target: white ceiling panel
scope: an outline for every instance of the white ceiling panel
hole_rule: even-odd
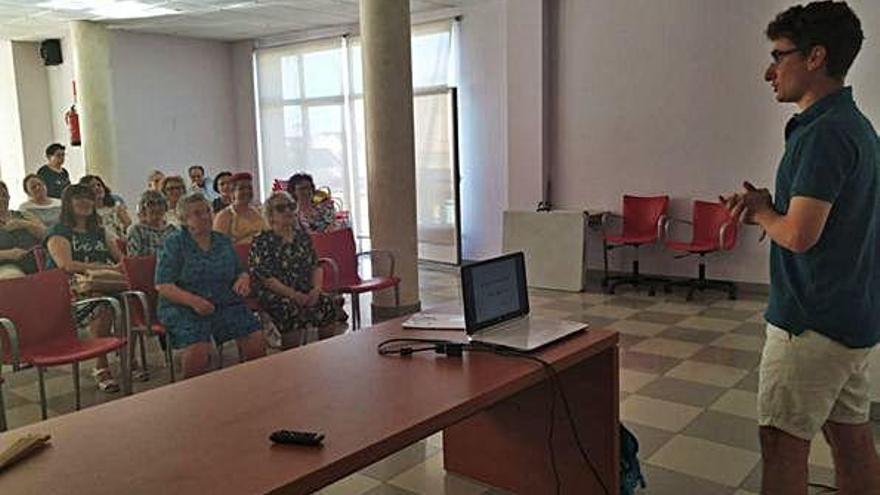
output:
[[[0,0],[0,38],[20,40],[34,40],[63,35],[70,20],[91,20],[103,23],[115,29],[225,40],[255,39],[289,33],[358,23],[358,0],[138,0],[143,4],[175,10],[180,14],[134,19],[103,19],[87,10],[66,10],[41,7],[47,0]],[[475,3],[481,0],[410,0],[413,13],[425,13],[459,7],[466,3]],[[116,0],[80,0],[93,3],[112,2]],[[71,0],[53,0],[57,4]]]

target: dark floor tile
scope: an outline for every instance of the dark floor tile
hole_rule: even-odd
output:
[[[632,370],[662,375],[682,362],[682,360],[669,357],[631,351],[626,351],[621,353],[621,367]]]
[[[670,327],[657,335],[657,337],[679,340],[701,344],[708,344],[716,340],[720,337],[724,335],[722,332],[717,332],[705,330],[700,330],[676,327]]]
[[[673,325],[689,317],[688,315],[651,311],[642,311],[629,317],[628,319],[656,323],[668,324]]]
[[[724,319],[739,321],[744,321],[753,315],[753,311],[736,310],[723,308],[716,308],[712,307],[705,310],[699,316]]]
[[[705,408],[712,404],[725,392],[724,388],[666,377],[662,377],[649,383],[638,390],[639,395]]]
[[[631,422],[624,424],[635,436],[639,444],[639,449],[638,456],[641,461],[648,459],[652,455],[676,435],[674,433],[640,424]]]
[[[618,320],[611,318],[602,317],[581,313],[577,313],[563,317],[567,320],[585,323],[589,324],[590,328],[597,329],[601,329],[606,327]]]
[[[691,360],[734,367],[742,369],[749,370],[757,366],[760,361],[760,353],[710,346],[701,350],[690,358]]]
[[[757,370],[754,370],[733,387],[733,388],[757,393],[758,389],[759,375]]]
[[[615,297],[606,303],[607,305],[641,310],[651,306],[655,305],[658,301],[650,300],[633,298],[625,296]]]
[[[684,495],[688,494],[699,495],[730,495],[734,493],[735,489],[673,471],[648,464],[643,464],[643,473],[646,479],[647,489],[636,492],[640,495]]]
[[[683,433],[689,436],[703,439],[726,445],[756,452],[760,452],[760,446],[758,436],[758,425],[754,420],[710,410],[704,412],[691,422]]]
[[[620,348],[625,349],[637,344],[647,339],[647,337],[642,337],[628,334],[620,333],[619,336],[619,344]]]
[[[755,336],[764,336],[766,329],[766,324],[762,323],[746,322],[738,327],[732,330],[732,333]]]

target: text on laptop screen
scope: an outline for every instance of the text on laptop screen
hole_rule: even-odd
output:
[[[492,262],[473,267],[471,274],[472,290],[475,313],[475,323],[479,324],[497,319],[503,316],[521,312],[520,287],[519,273],[516,258],[511,257]]]

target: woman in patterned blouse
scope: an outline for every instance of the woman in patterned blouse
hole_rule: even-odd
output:
[[[297,173],[290,177],[287,186],[287,193],[296,200],[298,207],[297,211],[300,223],[310,232],[325,232],[337,229],[335,219],[335,210],[332,201],[322,201],[317,204],[313,203],[316,190],[313,178],[307,173]]]
[[[286,192],[274,192],[264,204],[264,214],[271,229],[263,232],[255,238],[251,248],[249,264],[254,276],[254,285],[262,307],[269,315],[282,334],[282,346],[287,348],[297,345],[305,328],[318,327],[321,338],[334,334],[335,308],[332,298],[322,291],[323,273],[309,235],[297,219],[295,202]]]
[[[159,191],[149,190],[143,193],[138,204],[138,216],[140,221],[129,228],[127,235],[127,255],[132,256],[143,256],[156,255],[158,250],[163,244],[167,236],[178,228],[166,222],[166,215],[168,208],[167,200]]]

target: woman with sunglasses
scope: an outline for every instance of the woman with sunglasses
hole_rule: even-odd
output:
[[[95,269],[118,269],[117,263],[122,259],[122,255],[115,242],[112,242],[102,225],[96,210],[96,199],[92,188],[86,185],[75,184],[66,187],[62,195],[62,209],[59,223],[48,230],[45,243],[48,251],[47,268],[59,268],[70,274],[83,273]],[[106,304],[98,303],[84,306],[76,311],[75,317],[78,326],[88,326],[90,333],[95,337],[104,337],[109,335],[113,320],[112,312]],[[109,368],[106,356],[97,357],[96,367],[91,371],[99,390],[110,393],[119,392],[119,385]]]
[[[252,205],[253,195],[253,186],[251,173],[239,173],[231,176],[233,202],[217,214],[214,220],[214,230],[229,236],[235,244],[245,243],[251,243],[256,236],[261,232],[268,229],[268,225],[258,209]]]
[[[331,336],[334,332],[336,309],[332,298],[322,291],[323,270],[318,264],[318,259],[309,234],[297,219],[296,204],[286,192],[275,192],[268,199],[264,207],[265,216],[271,228],[256,237],[251,248],[249,264],[253,273],[256,291],[262,308],[267,312],[282,334],[282,348],[295,347],[301,340],[302,332],[311,327],[318,328],[320,337]]]

